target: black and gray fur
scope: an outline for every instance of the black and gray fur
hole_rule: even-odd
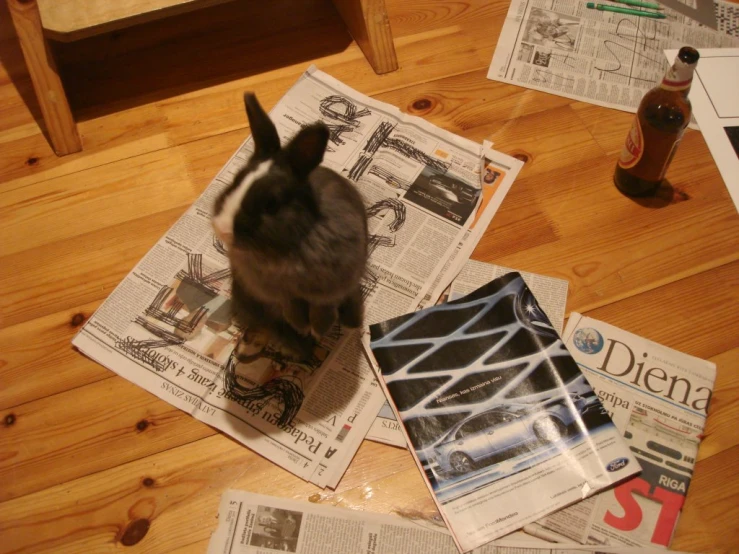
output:
[[[363,316],[363,305],[360,282],[366,270],[368,233],[364,205],[356,188],[347,180],[328,168],[320,167],[329,137],[329,129],[321,122],[304,128],[282,149],[276,128],[253,94],[246,94],[244,98],[255,147],[254,155],[215,202],[213,223],[217,234],[227,247],[233,276],[233,296],[235,319],[244,327],[263,330],[287,349],[303,357],[310,355],[316,339],[325,334],[337,320],[346,327],[361,327]]]

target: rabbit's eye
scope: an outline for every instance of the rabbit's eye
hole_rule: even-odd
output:
[[[273,215],[278,211],[279,207],[279,203],[277,199],[273,197],[269,197],[264,200],[263,208],[264,212],[268,214]]]

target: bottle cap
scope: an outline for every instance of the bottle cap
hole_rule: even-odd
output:
[[[696,64],[698,61],[700,56],[698,51],[694,48],[687,46],[683,46],[679,51],[678,55],[678,59],[683,62],[690,65]]]

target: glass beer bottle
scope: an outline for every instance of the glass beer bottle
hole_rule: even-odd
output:
[[[644,95],[616,166],[614,181],[618,189],[625,194],[632,196],[648,196],[654,194],[662,182],[679,143],[690,120],[692,110],[688,95],[699,56],[698,51],[690,47],[682,47],[674,63],[667,71],[660,84]]]

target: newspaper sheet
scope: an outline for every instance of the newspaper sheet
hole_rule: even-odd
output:
[[[422,521],[413,521],[396,516],[357,511],[343,508],[273,497],[243,491],[227,490],[222,497],[218,514],[218,525],[210,540],[207,554],[270,554],[276,551],[289,552],[296,554],[440,554],[454,554],[458,552],[448,531],[444,528],[432,527]],[[472,554],[597,554],[590,546],[576,545],[564,547],[540,541],[518,532],[494,543],[473,550]],[[635,550],[598,547],[597,553],[642,554],[657,554],[665,551],[646,548]]]
[[[446,289],[468,260],[496,214],[515,179],[523,166],[523,162],[515,158],[493,150],[489,141],[483,141],[480,178],[482,192],[480,204],[470,228],[464,235],[457,248],[444,265],[437,278],[419,306],[419,310],[434,304]]]
[[[699,49],[739,46],[739,40],[729,32],[716,32],[668,8],[663,11],[668,17],[663,20],[589,9],[582,0],[512,0],[488,73],[488,78],[607,107],[635,112],[644,93],[659,83],[668,65],[662,53],[664,49],[690,45]],[[718,2],[719,22],[720,29],[727,29],[721,18],[734,13],[726,2]]]
[[[370,326],[373,367],[380,367],[378,378],[397,416],[418,467],[461,552],[470,551],[638,473],[640,467],[597,396],[519,273],[511,272],[458,299]]]
[[[230,435],[278,465],[320,486],[336,487],[384,400],[355,332],[344,336],[337,328],[326,336],[310,360],[295,361],[258,334],[236,328],[230,318],[230,269],[223,245],[213,236],[210,220],[213,201],[247,162],[254,148],[248,138],[198,199],[130,273],[90,319],[72,342],[85,354],[175,406]],[[480,146],[362,95],[311,66],[270,113],[284,143],[303,126],[320,119],[328,125],[331,133],[324,164],[353,180],[365,200],[369,222],[371,253],[364,289],[368,323],[414,310],[467,230],[481,195],[479,172]],[[233,350],[243,333],[249,356],[246,363],[239,362]]]
[[[523,165],[521,161],[496,151],[492,149],[492,142],[485,140],[483,144],[480,178],[482,192],[481,200],[470,228],[465,234],[455,250],[445,264],[417,309],[422,309],[435,303],[449,287],[450,283],[459,272],[467,261],[487,229]],[[386,402],[371,427],[366,438],[378,442],[403,447],[405,443],[391,408]]]
[[[669,547],[690,484],[715,378],[715,364],[670,349],[597,320],[572,312],[564,335],[566,344],[611,416],[644,471],[640,475],[616,487],[536,522],[567,539],[590,544],[641,547]]]
[[[527,272],[520,272],[524,280],[536,297],[557,332],[561,334],[564,321],[568,287],[568,281]],[[464,265],[460,273],[452,283],[448,293],[443,294],[439,301],[454,300],[473,291],[498,277],[515,270],[501,266],[472,260],[468,260]],[[392,409],[386,401],[367,435],[367,439],[403,448],[408,446]]]
[[[716,19],[719,32],[727,34],[739,39],[739,5],[733,3],[715,0],[714,2]]]

